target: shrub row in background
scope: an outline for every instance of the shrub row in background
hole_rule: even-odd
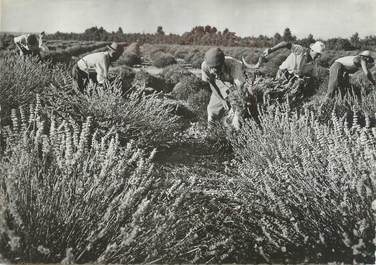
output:
[[[195,68],[200,68],[203,61],[205,52],[212,46],[176,45],[169,45],[157,44],[153,45],[145,44],[142,47],[143,52],[147,54],[158,51],[171,54],[176,58],[184,59],[186,63],[190,63]],[[264,49],[262,48],[236,47],[221,47],[227,56],[231,56],[240,60],[243,56],[247,62],[255,64],[262,53]],[[264,66],[264,71],[274,77],[278,69],[278,67],[289,54],[289,49],[284,49],[274,53],[268,57],[268,62]],[[326,50],[320,58],[319,57],[318,63],[320,66],[328,68],[337,58],[350,55],[354,55],[359,54],[360,50],[348,51]]]
[[[107,42],[101,42],[97,43],[84,45],[79,44],[71,47],[69,47],[61,51],[50,51],[42,54],[42,59],[45,60],[49,60],[53,62],[54,63],[64,63],[68,64],[71,63],[72,57],[76,57],[81,56],[89,52],[93,52],[99,49],[106,47],[109,43]]]
[[[165,67],[159,75],[152,75],[145,71],[134,72],[131,68],[123,67],[117,69],[114,73],[119,74],[122,80],[123,91],[127,91],[132,87],[142,87],[150,89],[150,91],[168,93],[168,95],[174,99],[186,102],[195,114],[196,116],[205,120],[206,112],[206,107],[209,101],[211,92],[208,84],[197,77],[192,73],[178,64],[176,64]]]
[[[124,52],[121,57],[117,60],[116,65],[125,65],[131,67],[132,67],[137,64],[141,64],[142,60],[141,59],[141,54],[140,47],[139,43],[135,42],[126,47],[125,51]]]

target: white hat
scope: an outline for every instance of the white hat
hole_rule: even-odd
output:
[[[366,50],[362,52],[358,55],[360,55],[370,57],[372,57],[370,51],[368,50]]]
[[[317,53],[320,53],[320,55],[325,48],[325,44],[324,43],[320,41],[316,41],[316,42],[310,45],[311,50],[312,50]]]
[[[366,51],[361,52],[359,55],[367,57],[369,60],[369,62],[373,63],[374,61],[373,57],[372,56],[370,51],[368,50],[364,50]]]

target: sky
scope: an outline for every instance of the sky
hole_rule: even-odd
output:
[[[120,25],[124,32],[134,33],[136,32],[155,33],[158,26],[162,26],[166,33],[176,33],[181,34],[198,25],[211,25],[222,31],[227,28],[241,36],[256,36],[261,35],[273,36],[277,31],[282,35],[284,28],[289,27],[293,34],[300,38],[305,37],[311,32],[315,38],[349,37],[357,31],[361,37],[376,34],[376,0],[0,0],[0,31],[21,32],[39,32],[44,30],[48,33],[61,32],[82,32],[86,29],[93,26],[102,26],[108,31],[116,31]]]

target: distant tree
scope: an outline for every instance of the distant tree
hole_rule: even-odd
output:
[[[119,34],[123,34],[123,29],[120,27],[119,27],[116,33]]]
[[[354,47],[359,49],[361,45],[360,40],[359,34],[357,32],[353,34],[350,39],[350,42]]]
[[[157,34],[160,35],[165,35],[164,30],[163,32],[163,27],[162,26],[158,26],[157,29]]]
[[[276,32],[273,38],[276,43],[280,42],[282,40],[282,36],[277,32],[277,34]]]
[[[361,43],[362,47],[373,48],[371,47],[376,46],[376,35],[368,35],[370,36],[366,36],[362,41],[361,39]]]
[[[97,27],[92,27],[87,29],[83,32],[86,34],[88,34],[96,32],[98,29]]]
[[[209,33],[207,33],[201,38],[200,42],[201,40],[202,44],[207,45],[211,45],[211,37]]]
[[[315,42],[315,41],[312,34],[309,34],[307,38],[308,41],[312,43]]]
[[[205,28],[202,26],[197,26],[193,28],[191,32],[192,33],[200,35],[203,35],[205,32]]]
[[[315,42],[315,40],[312,34],[310,34],[306,37],[308,38],[304,38],[298,41],[298,43],[304,46],[309,47],[310,44]]]
[[[354,48],[354,47],[350,42],[348,39],[338,38],[331,38],[333,39],[329,39],[324,43],[326,43],[326,47],[327,49],[340,50],[353,50]]]
[[[282,37],[284,41],[294,41],[296,39],[292,34],[289,28],[286,28],[284,31],[283,36],[284,37]]]
[[[233,32],[226,28],[222,32],[213,26],[207,25],[205,26],[195,26],[190,31],[183,34],[166,34],[163,30],[162,26],[157,27],[157,32],[153,34],[143,32],[139,33],[125,33],[120,26],[116,31],[107,32],[103,27],[95,26],[88,28],[82,33],[65,33],[57,32],[54,34],[49,34],[48,38],[51,39],[89,40],[94,41],[102,40],[109,41],[126,41],[130,43],[134,42],[138,40],[142,43],[158,44],[156,43],[171,44],[202,45],[231,46],[254,47],[269,47],[283,40],[287,40],[301,44],[308,45],[314,41],[312,34],[307,37],[297,41],[295,37],[288,27],[282,34],[276,32],[272,38],[265,35],[241,37],[237,36],[235,32]],[[349,39],[341,39],[337,38],[325,42],[333,49],[340,49],[349,50],[354,48]],[[376,36],[368,36],[363,39],[359,39],[361,47],[372,47],[376,45]],[[353,37],[352,42],[356,45],[358,37]],[[7,45],[3,41],[3,46]]]

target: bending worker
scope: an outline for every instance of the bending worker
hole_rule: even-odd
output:
[[[108,72],[110,64],[118,59],[122,54],[124,50],[124,47],[114,42],[109,46],[107,46],[108,51],[94,53],[87,55],[82,58],[73,66],[72,71],[72,76],[74,80],[76,87],[83,93],[84,89],[88,84],[91,79],[94,83],[105,84],[108,80]]]
[[[374,60],[371,56],[370,51],[366,50],[355,56],[348,56],[342,57],[336,60],[331,66],[329,70],[329,78],[328,89],[326,97],[329,98],[333,98],[336,92],[340,92],[342,97],[346,93],[346,89],[350,87],[349,75],[354,73],[361,69],[367,77],[370,82],[376,87],[376,83],[369,69],[374,66]]]
[[[208,120],[209,127],[215,120],[219,120],[223,115],[227,111],[232,107],[234,112],[234,116],[232,120],[232,124],[235,129],[240,129],[240,119],[241,111],[238,109],[234,109],[235,106],[231,106],[226,99],[233,89],[241,89],[246,81],[245,72],[246,68],[257,68],[259,65],[246,65],[240,61],[231,57],[225,56],[222,50],[218,48],[210,48],[205,54],[205,59],[201,66],[202,79],[210,84],[212,92],[207,108]]]
[[[312,76],[314,67],[313,66],[316,59],[320,57],[325,47],[324,43],[317,41],[309,46],[310,48],[303,47],[303,46],[283,41],[275,46],[264,51],[263,56],[267,56],[272,53],[278,50],[283,48],[287,48],[291,50],[291,53],[279,67],[276,77],[278,79],[285,79],[290,80],[294,75],[303,76],[303,75]]]
[[[45,51],[43,52],[49,51],[48,47],[43,43],[43,38],[46,34],[43,32],[41,32],[38,37],[36,34],[25,34],[14,38],[14,42],[18,49],[21,56],[31,55],[40,57],[40,51]]]

